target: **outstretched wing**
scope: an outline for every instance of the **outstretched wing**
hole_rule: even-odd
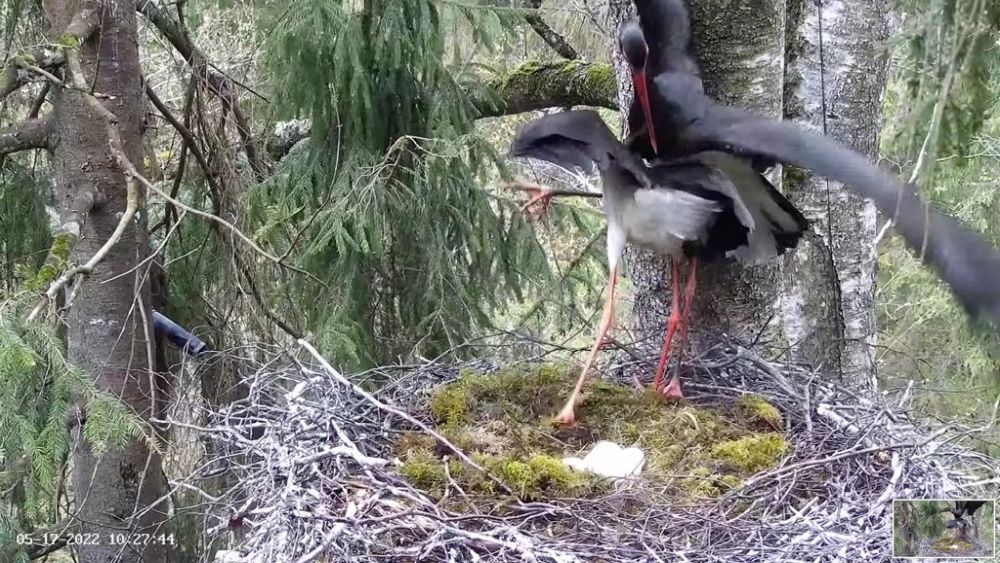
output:
[[[617,140],[597,113],[589,110],[576,110],[556,113],[541,117],[530,122],[521,129],[512,141],[509,155],[517,157],[528,157],[547,161],[567,169],[578,168],[585,172],[589,172],[612,151]]]
[[[596,112],[589,110],[572,110],[547,115],[529,122],[513,139],[509,155],[517,157],[528,157],[547,161],[567,169],[577,168],[590,173],[596,167],[602,170],[613,164],[626,168],[635,175],[645,176],[642,166],[638,159],[629,153]]]
[[[689,152],[714,149],[749,157],[763,157],[810,170],[817,174],[843,183],[864,197],[872,199],[881,211],[894,219],[896,229],[925,262],[935,268],[963,305],[975,317],[985,317],[1000,325],[1000,252],[978,234],[951,217],[923,203],[913,187],[886,173],[863,156],[824,136],[789,122],[764,119],[745,111],[704,100],[699,104],[688,105],[689,123],[681,133],[681,140]],[[660,84],[661,76],[657,81],[661,92],[670,92],[670,84]]]

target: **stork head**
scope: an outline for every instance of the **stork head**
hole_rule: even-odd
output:
[[[624,22],[619,31],[619,45],[630,68],[633,80],[635,95],[639,102],[642,110],[647,131],[654,153],[658,153],[649,98],[649,91],[646,65],[649,52],[649,47],[639,23],[635,19]]]

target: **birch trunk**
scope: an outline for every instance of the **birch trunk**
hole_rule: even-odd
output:
[[[812,232],[786,261],[782,307],[784,333],[793,358],[825,369],[827,373],[839,372],[844,383],[860,388],[875,389],[875,323],[874,312],[875,266],[873,247],[876,231],[876,211],[874,205],[846,190],[842,185],[789,169],[784,172],[784,184],[791,199],[813,223]],[[874,159],[877,155],[885,84],[888,67],[888,40],[892,27],[888,3],[865,0],[827,0],[819,4],[803,0],[789,0],[785,116],[817,129]]]

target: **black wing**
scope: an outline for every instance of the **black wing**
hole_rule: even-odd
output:
[[[651,77],[670,71],[685,72],[698,75],[699,71],[697,64],[689,54],[689,48],[691,37],[688,10],[684,0],[634,0],[641,28],[649,48],[646,69]]]
[[[965,511],[970,517],[973,513],[988,501],[965,501]]]
[[[872,199],[880,211],[894,218],[896,229],[925,262],[935,268],[965,308],[975,317],[986,318],[1000,325],[1000,253],[980,235],[953,218],[923,203],[914,189],[869,162],[867,158],[822,135],[805,129],[793,123],[760,118],[746,111],[720,105],[703,97],[700,101],[674,104],[689,123],[680,134],[685,151],[720,150],[747,157],[762,157],[797,166],[842,183],[864,197]],[[656,78],[661,93],[667,96],[683,97],[665,76]]]
[[[634,155],[630,154],[597,113],[590,110],[572,110],[547,115],[530,122],[515,136],[509,152],[511,156],[533,158],[547,161],[567,169],[577,168],[589,173],[596,167],[602,171],[613,165],[625,168],[646,185],[646,168]]]

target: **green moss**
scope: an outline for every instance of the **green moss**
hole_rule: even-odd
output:
[[[77,36],[67,34],[62,36],[56,40],[55,44],[66,48],[75,49],[81,45],[81,41]]]
[[[33,277],[25,282],[26,288],[32,291],[43,291],[66,269],[73,244],[76,240],[76,236],[67,232],[58,232],[53,238],[49,253],[44,264]]]
[[[689,475],[681,481],[681,488],[694,497],[716,497],[742,485],[742,480],[735,475],[714,473],[709,469],[705,467],[700,467],[691,471]]]
[[[447,480],[443,465],[440,460],[429,451],[415,451],[410,453],[399,469],[399,473],[415,486],[430,492],[443,492]]]
[[[497,88],[499,92],[503,93],[514,85],[530,80],[544,68],[543,63],[537,60],[529,60],[519,66],[503,78]]]
[[[780,431],[783,427],[781,413],[777,408],[758,395],[744,395],[737,402],[737,408],[740,413],[750,421],[764,424],[772,429]]]
[[[549,455],[536,453],[526,457],[516,456],[505,457],[499,456],[488,456],[481,458],[484,467],[508,486],[523,500],[578,496],[597,489],[598,481],[594,476],[584,473],[576,472],[567,467],[561,459]]]
[[[602,494],[609,481],[590,474],[573,471],[561,461],[565,456],[581,457],[597,440],[609,440],[625,446],[636,445],[647,454],[643,477],[693,497],[717,496],[740,486],[747,473],[773,466],[787,447],[782,436],[771,431],[773,422],[781,426],[781,414],[760,397],[746,397],[733,406],[717,409],[667,403],[657,393],[599,380],[589,380],[576,407],[577,423],[571,427],[554,426],[552,417],[562,405],[579,372],[578,367],[558,364],[511,367],[490,375],[464,371],[456,380],[437,388],[430,398],[429,410],[441,433],[506,485],[523,501],[559,497],[584,497]],[[501,505],[506,501],[493,480],[456,462],[450,450],[420,434],[403,433],[397,442],[395,452],[403,462],[402,475],[432,495],[444,494],[447,482],[443,459],[448,455],[450,476],[476,501]],[[752,427],[766,424],[767,434],[760,434]]]
[[[775,465],[782,455],[787,451],[788,445],[783,435],[776,433],[749,436],[720,443],[714,446],[711,451],[711,455],[718,460],[747,473],[754,473]]]
[[[609,64],[593,64],[587,69],[585,77],[585,83],[587,88],[597,92],[605,91],[609,89],[616,89],[617,87],[613,66]]]
[[[436,423],[453,426],[470,422],[468,400],[465,389],[460,386],[445,386],[433,395],[430,405],[430,412]]]

